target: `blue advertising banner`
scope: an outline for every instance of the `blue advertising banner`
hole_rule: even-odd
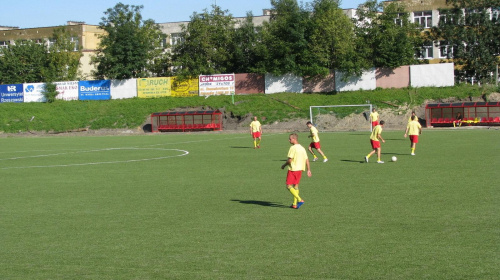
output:
[[[110,89],[111,85],[111,80],[97,80],[95,81],[79,81],[78,90],[79,100],[107,100],[111,99]]]
[[[24,97],[23,84],[10,84],[6,85],[0,85],[0,102],[3,103],[12,102],[19,103],[23,103],[24,101]]]

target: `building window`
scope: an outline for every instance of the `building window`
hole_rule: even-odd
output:
[[[171,46],[177,45],[178,44],[182,42],[182,38],[181,33],[172,33],[171,35],[170,33],[171,42]]]
[[[8,48],[10,44],[10,42],[8,41],[0,41],[0,48]]]
[[[432,42],[427,42],[429,43],[425,43],[421,50],[421,59],[429,59],[433,58],[433,47]]]
[[[432,11],[423,11],[419,12],[414,12],[414,23],[417,23],[421,25],[421,27],[425,28],[429,28],[432,27]]]
[[[72,42],[73,47],[73,51],[78,51],[79,49],[79,41],[78,37],[71,37],[70,40],[71,44]]]
[[[499,18],[500,14],[500,7],[498,8],[492,8],[491,11],[491,20],[494,21],[498,23]]]
[[[439,42],[440,54],[440,58],[446,58],[451,59],[453,56],[453,47],[450,45],[449,45],[447,41],[441,41]]]
[[[47,47],[50,49],[56,42],[56,40],[52,38],[48,39],[47,43]]]
[[[403,26],[403,22],[405,14],[403,13],[398,13],[395,19],[394,20],[395,24],[399,26]]]

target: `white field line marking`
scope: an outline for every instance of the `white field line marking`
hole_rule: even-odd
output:
[[[38,168],[68,167],[73,166],[80,166],[93,165],[108,164],[125,163],[146,161],[157,160],[176,157],[185,156],[189,154],[189,152],[185,150],[177,149],[151,148],[141,148],[132,147],[128,148],[110,148],[94,150],[82,151],[77,152],[61,153],[42,155],[22,157],[11,158],[7,159],[0,159],[1,160],[12,160],[29,158],[54,156],[65,155],[80,153],[96,152],[114,150],[149,150],[172,151],[182,152],[177,155],[173,155],[158,157],[150,158],[136,159],[116,161],[93,162],[85,163],[66,164],[52,165],[36,165],[30,166],[8,167],[0,168],[0,170],[13,169]]]

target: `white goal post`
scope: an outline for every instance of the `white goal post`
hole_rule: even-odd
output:
[[[362,104],[358,105],[334,105],[314,106],[310,106],[310,121],[321,131],[351,130],[367,131],[371,131],[372,129],[371,123],[369,119],[369,114],[371,113],[373,106],[372,104]]]

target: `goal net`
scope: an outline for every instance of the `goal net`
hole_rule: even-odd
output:
[[[369,118],[370,113],[372,110],[372,104],[363,104],[359,105],[336,105],[314,106],[310,106],[310,121],[321,131],[371,131],[372,127]]]

